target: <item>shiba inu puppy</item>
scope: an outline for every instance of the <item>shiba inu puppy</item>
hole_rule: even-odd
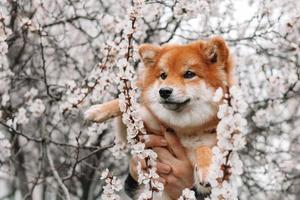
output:
[[[141,90],[141,101],[139,111],[148,129],[159,132],[161,125],[168,128],[172,129],[179,138],[185,148],[190,161],[195,167],[195,179],[197,187],[203,192],[208,192],[200,185],[207,184],[207,176],[212,160],[211,148],[217,144],[216,134],[218,103],[213,101],[214,94],[217,89],[222,88],[224,92],[233,82],[233,67],[232,60],[229,49],[224,40],[219,37],[214,37],[206,41],[199,40],[185,45],[178,45],[168,44],[160,46],[151,44],[144,44],[140,46],[139,51],[142,60],[144,64],[144,68],[139,80],[139,87]],[[117,99],[113,101],[99,105],[92,106],[85,114],[86,119],[92,120],[98,122],[102,121],[120,114]],[[127,134],[121,129],[122,135]]]

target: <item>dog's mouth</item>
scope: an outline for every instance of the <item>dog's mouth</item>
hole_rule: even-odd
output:
[[[175,101],[165,100],[160,102],[163,106],[165,108],[169,110],[175,111],[179,112],[180,111],[190,102],[190,98],[188,99],[187,99],[184,101],[178,102],[180,101]]]

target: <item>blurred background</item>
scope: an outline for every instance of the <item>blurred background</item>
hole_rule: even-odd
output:
[[[63,199],[63,191],[57,181],[58,176],[71,194],[71,199],[93,200],[101,198],[104,182],[99,176],[106,167],[119,178],[123,178],[128,172],[128,154],[119,146],[114,146],[114,138],[111,121],[100,124],[87,124],[82,117],[82,112],[91,105],[116,98],[119,94],[118,85],[119,80],[117,63],[119,51],[123,48],[130,24],[128,13],[133,1],[101,0],[2,0],[0,4],[0,189],[0,200],[16,199],[55,200]],[[145,0],[141,15],[138,19],[133,40],[134,48],[143,43],[185,43],[199,39],[206,39],[214,35],[220,35],[228,42],[235,59],[235,73],[237,82],[243,90],[245,98],[249,106],[247,114],[248,125],[247,146],[240,154],[244,165],[244,172],[239,181],[239,199],[300,200],[300,60],[300,1],[288,0],[164,0]],[[135,61],[132,65],[136,68],[141,67],[137,52],[133,52]]]

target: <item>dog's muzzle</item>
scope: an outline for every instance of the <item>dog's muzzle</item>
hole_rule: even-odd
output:
[[[178,112],[182,110],[190,101],[190,99],[188,99],[186,100],[181,102],[177,101],[164,100],[160,102],[163,106],[165,108],[169,110],[176,111]]]

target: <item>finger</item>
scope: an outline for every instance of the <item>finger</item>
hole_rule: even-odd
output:
[[[166,147],[168,144],[166,140],[163,136],[153,135],[154,134],[150,135],[146,135],[140,136],[140,140],[143,142],[145,142],[145,146],[146,148],[159,147]]]
[[[174,132],[171,132],[168,130],[163,129],[164,134],[165,138],[167,141],[169,145],[168,145],[174,153],[176,157],[180,159],[184,159],[186,158],[186,154],[185,150],[177,136],[176,136]]]
[[[167,182],[165,178],[160,177],[156,179],[155,180],[163,184],[164,185],[166,185]]]
[[[161,163],[168,164],[166,165],[172,166],[172,163],[178,159],[173,155],[165,148],[160,147],[156,147],[152,149],[157,153],[158,159]]]
[[[138,162],[142,163],[141,164],[142,171],[144,171],[146,169],[146,165],[145,161],[140,159],[136,157],[132,157],[131,161],[130,159],[129,171],[131,175],[134,179],[135,180],[137,181],[138,179],[138,169],[137,171]]]
[[[167,183],[174,186],[174,185],[179,183],[180,181],[180,180],[171,174],[169,175],[164,174],[160,174],[160,178],[164,179],[166,183]]]
[[[167,174],[169,174],[171,171],[171,167],[169,165],[159,162],[157,162],[156,166],[158,173]]]
[[[149,135],[151,134],[158,135],[162,136],[162,134],[159,128],[159,130],[150,129],[147,125],[147,124],[144,123],[144,126],[146,130]]]

